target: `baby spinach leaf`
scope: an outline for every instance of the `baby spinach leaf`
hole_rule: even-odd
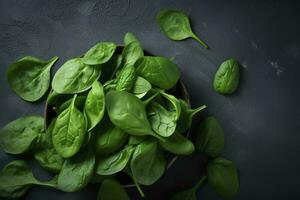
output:
[[[56,187],[56,179],[55,177],[52,181],[44,182],[38,181],[33,175],[29,167],[24,160],[16,160],[7,164],[0,173],[0,197],[5,198],[19,198],[25,194],[29,188],[33,185],[42,185],[52,187]]]
[[[177,65],[172,62],[168,59],[161,57],[156,57],[146,56],[137,60],[135,64],[136,70],[138,75],[144,78],[152,84],[161,88],[162,89],[169,89],[175,86],[180,77],[180,72]]]
[[[175,115],[175,120],[177,121],[179,119],[181,112],[181,108],[179,100],[174,96],[166,93],[164,91],[160,90],[159,91],[159,92],[162,96],[163,97],[167,100],[167,104],[166,104],[169,111],[173,111]]]
[[[83,63],[81,58],[74,58],[64,63],[61,67],[56,73],[53,79],[52,83],[52,87],[54,91],[60,94],[70,94],[79,93],[88,90],[96,80],[100,77],[101,71],[101,67],[98,65],[88,65],[84,63]]]
[[[114,43],[110,42],[100,42],[95,45],[89,50],[86,52],[82,60],[83,62],[84,63],[88,65],[97,65],[102,64],[108,61],[113,55],[115,51],[117,46]]]
[[[101,155],[108,155],[113,153],[120,149],[125,143],[128,137],[128,136],[125,132],[118,128],[113,125],[112,124],[109,128],[103,131],[102,131],[96,135],[94,147],[96,152]]]
[[[91,89],[88,94],[85,102],[84,111],[84,115],[86,118],[88,129],[88,131],[92,130],[102,119],[104,114],[105,108],[105,102],[104,91],[103,87],[101,83],[97,81],[96,80],[93,84]]]
[[[136,76],[135,69],[133,66],[126,66],[128,67],[124,67],[120,72],[117,77],[116,90],[119,91],[124,91],[131,92],[132,89],[134,85],[136,80]]]
[[[193,187],[183,191],[177,193],[173,196],[172,197],[170,200],[197,200],[197,196],[196,195],[197,191],[202,184],[203,184],[206,179],[206,176],[202,177],[198,183],[194,186]]]
[[[75,106],[75,102],[77,95],[74,95],[73,101],[69,107],[60,114],[58,116],[54,126],[52,134],[52,138],[53,144],[58,153],[64,158],[68,158],[74,155],[78,152],[80,148],[83,143],[86,131],[86,124],[84,116]]]
[[[34,153],[34,157],[41,166],[45,169],[51,172],[57,173],[61,170],[64,160],[56,150],[53,146],[52,141],[52,131],[55,124],[56,117],[51,122],[49,126],[46,131],[46,133],[42,134],[39,140],[36,145],[36,149]]]
[[[139,42],[135,41],[133,41],[131,42],[125,46],[122,52],[122,58],[123,58],[122,62],[122,66],[126,68],[126,67],[130,66],[134,66],[134,63],[140,58],[144,56],[144,53],[142,48]]]
[[[177,155],[188,155],[192,154],[195,150],[194,144],[188,139],[179,133],[177,132],[176,132],[169,137],[167,137],[165,141],[159,141],[159,144],[166,150]]]
[[[132,89],[132,93],[140,99],[146,95],[148,91],[150,91],[152,87],[150,83],[145,79],[139,76],[138,75]]]
[[[102,175],[110,175],[114,174],[123,170],[129,161],[131,157],[133,150],[133,149],[130,145],[122,150],[114,154],[104,158],[100,159],[97,168],[97,174]]]
[[[160,139],[161,139],[157,134],[153,132],[150,124],[147,118],[145,108],[143,104],[140,99],[139,99],[134,95],[124,91],[111,91],[106,96],[106,106],[109,117],[112,123],[124,131],[129,134],[138,135],[151,135]]]
[[[132,33],[131,32],[127,32],[124,37],[124,44],[127,45],[128,45],[132,42],[136,42],[140,43],[136,36]]]
[[[183,100],[179,100],[180,104],[181,110],[180,116],[177,122],[176,132],[177,130],[179,133],[183,133],[187,131],[191,126],[193,117],[199,112],[206,108],[206,106],[204,105],[194,109],[191,109],[188,104],[184,101]]]
[[[166,36],[173,40],[183,40],[188,38],[192,38],[199,42],[200,44],[206,48],[208,48],[208,46],[192,31],[189,19],[185,14],[179,11],[175,10],[162,10],[157,14],[156,19],[159,26]]]
[[[66,160],[58,176],[58,178],[57,185],[60,190],[68,192],[72,192],[77,191],[85,187],[93,176],[95,164],[95,156],[93,152],[87,148],[75,156]]]
[[[130,199],[128,195],[125,190],[120,183],[113,179],[105,179],[102,183],[98,193],[97,200],[128,200]]]
[[[233,59],[228,59],[222,63],[216,73],[215,73],[213,85],[215,90],[216,91],[222,94],[230,94],[234,92],[235,92],[238,87],[239,83],[240,75],[239,65],[237,61]]]
[[[136,179],[138,183],[145,185],[151,185],[157,181],[163,174],[165,170],[166,166],[166,161],[162,154],[158,148],[157,140],[153,139],[149,139],[137,145],[133,153],[132,158],[130,163],[130,167],[134,178]]]
[[[67,100],[71,99],[73,95],[71,94],[62,94],[56,93],[53,89],[49,94],[47,98],[47,102],[46,100],[47,105],[52,106],[58,108],[62,103],[67,101]]]
[[[153,102],[148,106],[147,111],[148,119],[149,119],[152,129],[159,135],[163,137],[167,137],[171,136],[174,132],[176,128],[176,114],[173,112],[168,112],[164,107],[159,104],[155,102]]]
[[[7,73],[8,82],[11,88],[23,99],[27,101],[33,102],[39,100],[47,91],[49,87],[50,83],[50,72],[51,68],[58,59],[58,57],[54,57],[48,61],[43,61],[37,58],[29,56],[26,56],[9,66]]]
[[[42,117],[38,116],[27,116],[20,118],[11,122],[4,127],[0,132],[0,144],[4,151],[11,154],[20,154],[25,152],[32,148],[33,145],[36,141],[41,133],[44,132],[44,120]]]
[[[214,157],[218,156],[223,149],[224,147],[224,136],[222,128],[219,123],[217,119],[213,117],[209,117],[204,120],[204,121],[200,123],[196,130],[197,135],[196,136],[196,140],[195,142],[197,151],[202,152],[209,156]]]
[[[207,167],[207,172],[208,182],[209,184],[215,192],[223,198],[229,199],[234,197],[238,191],[239,187],[239,182],[238,173],[236,168],[232,162],[223,158],[215,158],[213,161],[209,162],[208,166]]]

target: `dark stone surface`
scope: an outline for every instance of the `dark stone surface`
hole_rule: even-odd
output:
[[[236,199],[246,200],[261,199],[300,199],[299,176],[300,161],[298,158],[300,134],[300,91],[299,67],[300,55],[300,17],[299,13],[300,5],[297,1],[282,1],[276,0],[254,1],[248,0],[244,1],[188,0],[181,1],[167,0],[163,1],[129,0],[98,0],[80,1],[57,0],[47,1],[29,0],[25,1],[15,0],[0,0],[0,104],[2,108],[0,112],[0,127],[14,119],[27,114],[42,114],[44,103],[32,104],[25,103],[11,91],[6,81],[5,70],[10,63],[26,55],[32,55],[45,59],[55,55],[61,57],[55,69],[66,60],[81,54],[98,41],[113,41],[121,43],[123,35],[128,31],[135,33],[141,41],[145,49],[154,54],[169,57],[174,56],[182,71],[182,77],[191,95],[193,106],[204,104],[209,106],[204,115],[215,115],[220,121],[226,133],[226,146],[223,156],[234,161],[240,170],[240,191]],[[191,156],[178,161],[156,186],[145,189],[148,199],[165,199],[168,193],[191,185],[202,173],[202,159]],[[193,40],[178,42],[170,41],[159,30],[154,19],[156,12],[163,8],[180,9],[190,16],[195,31],[212,49],[206,50]],[[234,95],[226,96],[219,95],[212,90],[212,77],[219,64],[229,57],[236,58],[243,65],[240,89]],[[34,187],[24,199],[29,200],[41,199],[46,200],[66,200],[95,199],[97,186],[75,193],[64,193],[46,188]],[[200,199],[219,199],[207,186],[198,193]],[[13,158],[0,151],[0,167]],[[43,178],[50,177],[35,168],[36,176]]]

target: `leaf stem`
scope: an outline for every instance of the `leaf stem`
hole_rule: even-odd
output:
[[[196,35],[193,33],[192,38],[193,38],[197,41],[203,46],[207,49],[209,48],[207,44],[203,41]]]
[[[206,181],[207,177],[208,176],[203,176],[196,184],[193,188],[195,190],[197,190],[201,187],[199,186],[203,186],[201,185]]]
[[[141,188],[139,184],[131,173],[129,173],[129,174],[132,179],[134,183],[142,198],[146,197],[145,196],[144,193]]]
[[[193,116],[199,112],[207,107],[206,105],[203,105],[195,109],[192,109],[192,116]]]

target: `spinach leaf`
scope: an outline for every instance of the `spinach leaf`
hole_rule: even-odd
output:
[[[60,114],[58,116],[54,126],[52,134],[52,138],[53,144],[58,153],[64,158],[68,158],[74,155],[78,152],[80,148],[83,143],[86,131],[86,124],[84,116],[75,106],[75,102],[77,95],[74,95],[73,100],[70,106]]]
[[[116,90],[119,91],[124,91],[131,92],[132,89],[134,85],[136,80],[136,76],[135,69],[133,66],[126,66],[128,67],[124,67],[120,72],[117,77]]]
[[[75,156],[66,160],[58,176],[58,179],[57,184],[58,188],[62,190],[62,191],[71,192],[77,191],[85,187],[93,176],[95,164],[95,156],[93,152],[87,148]]]
[[[155,102],[153,102],[148,106],[147,111],[147,115],[151,125],[152,129],[159,135],[163,137],[167,137],[171,136],[174,132],[176,128],[176,114],[173,112],[168,112],[164,107],[159,104]]]
[[[136,42],[140,43],[136,36],[132,33],[131,32],[127,32],[124,37],[124,44],[127,45],[128,45],[132,42]]]
[[[50,181],[46,182],[42,182],[37,180],[33,175],[29,167],[24,160],[16,160],[7,164],[0,173],[0,197],[5,198],[19,198],[25,194],[29,188],[33,185],[42,185],[52,187],[56,187],[56,178]]]
[[[169,112],[173,112],[175,117],[174,121],[175,120],[176,122],[179,118],[181,113],[181,108],[179,100],[174,96],[166,93],[164,91],[160,90],[159,91],[159,92],[162,96],[163,97],[167,100],[167,104],[166,105],[169,111]]]
[[[98,193],[97,200],[128,200],[130,199],[128,195],[125,190],[120,183],[113,179],[105,179],[102,183]]]
[[[183,40],[188,38],[192,38],[199,42],[200,44],[206,48],[208,48],[208,46],[192,31],[189,19],[185,14],[179,11],[175,10],[162,10],[157,14],[156,19],[159,26],[166,36],[173,40]]]
[[[52,83],[52,87],[54,91],[60,94],[70,94],[79,93],[88,90],[96,80],[100,77],[101,71],[101,67],[98,65],[88,65],[84,63],[83,63],[81,58],[74,58],[64,63],[61,67],[56,73],[53,79]]]
[[[148,136],[141,136],[131,135],[129,136],[128,145],[137,145],[144,141],[144,140],[148,139]]]
[[[145,79],[139,76],[138,75],[132,89],[132,93],[140,99],[144,97],[147,93],[148,92],[150,91],[152,87],[150,83]]]
[[[82,60],[82,62],[88,65],[97,65],[102,64],[108,61],[113,55],[115,51],[117,46],[114,43],[110,42],[100,42],[102,43],[98,43],[91,48],[91,49],[86,52]]]
[[[206,176],[205,176],[203,177],[202,177],[198,183],[194,186],[193,187],[183,191],[177,193],[173,196],[172,197],[170,200],[197,200],[197,198],[196,193],[199,188],[204,182],[206,180]]]
[[[157,181],[163,174],[165,170],[166,166],[166,161],[164,157],[158,147],[157,141],[154,139],[149,139],[137,145],[134,151],[131,159],[130,166],[133,176],[137,181],[139,183],[145,185],[151,185]]]
[[[104,158],[100,159],[97,168],[97,174],[102,175],[110,175],[114,174],[123,170],[129,161],[131,157],[133,151],[133,147],[129,146],[114,154]]]
[[[144,53],[142,48],[139,42],[135,41],[133,41],[131,42],[125,46],[122,52],[122,58],[123,58],[122,62],[122,66],[126,68],[126,67],[130,66],[134,66],[135,62],[140,58],[144,56]]]
[[[179,133],[183,133],[187,131],[191,126],[193,117],[199,112],[206,108],[206,106],[204,105],[194,109],[191,109],[188,104],[184,101],[183,100],[179,100],[180,104],[181,110],[180,116],[177,122],[176,132],[177,130]]]
[[[109,117],[112,123],[124,131],[129,134],[138,135],[151,135],[160,139],[162,139],[157,134],[153,132],[150,124],[147,118],[145,108],[141,100],[132,94],[124,91],[111,91],[106,96],[106,106]]]
[[[209,162],[208,166],[207,167],[207,172],[208,182],[215,192],[223,198],[229,199],[234,197],[238,191],[239,187],[239,182],[238,173],[236,168],[232,162],[223,158],[215,158],[213,161]]]
[[[51,122],[45,134],[41,134],[41,136],[38,142],[37,141],[36,149],[34,153],[34,157],[40,165],[48,171],[56,173],[60,171],[62,167],[64,160],[59,154],[53,146],[52,141],[52,132],[55,122],[56,118],[54,118]]]
[[[32,148],[35,143],[42,132],[44,132],[44,120],[42,117],[38,116],[26,116],[21,118],[20,118],[11,122],[4,127],[0,132],[0,144],[4,151],[11,154],[20,154],[25,152]]]
[[[113,125],[112,125],[107,129],[105,129],[102,133],[102,131],[96,135],[95,142],[94,147],[95,145],[95,150],[98,154],[103,155],[108,155],[113,153],[120,149],[125,143],[128,137],[128,136],[125,132],[118,128]]]
[[[87,123],[88,131],[92,130],[102,119],[104,114],[105,108],[105,102],[104,91],[103,87],[101,83],[97,81],[96,80],[93,84],[91,89],[88,94],[85,102],[84,111],[84,115],[86,119]]]
[[[180,77],[180,72],[177,65],[172,62],[168,59],[161,57],[156,57],[146,56],[137,60],[135,64],[136,70],[138,75],[144,78],[152,84],[161,88],[162,89],[169,89],[175,86]]]
[[[209,156],[214,157],[218,156],[223,149],[224,147],[224,136],[222,128],[216,118],[212,117],[208,117],[201,123],[199,125],[196,130],[197,135],[196,136],[196,140],[195,142],[197,151],[202,152]]]
[[[159,144],[166,150],[177,155],[188,155],[192,154],[195,150],[194,144],[188,139],[179,133],[177,132],[176,132],[173,134],[164,141],[159,141]]]
[[[53,90],[49,93],[49,94],[47,98],[46,104],[54,107],[57,108],[64,102],[68,101],[67,100],[71,99],[73,95],[71,94],[60,94],[58,93]]]
[[[230,94],[236,91],[237,87],[238,88],[240,76],[240,69],[239,65],[237,61],[233,59],[228,59],[222,63],[216,73],[215,73],[213,85],[215,90],[216,91],[222,94]]]
[[[39,100],[47,91],[49,87],[50,83],[50,72],[51,68],[58,59],[58,57],[54,57],[48,61],[43,61],[37,58],[29,56],[26,56],[9,66],[7,73],[8,82],[10,86],[13,90],[17,94],[23,99],[27,101],[33,102]]]

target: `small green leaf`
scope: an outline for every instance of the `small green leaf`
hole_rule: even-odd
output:
[[[37,58],[29,56],[26,56],[9,66],[7,73],[8,82],[11,88],[23,99],[27,101],[33,102],[39,100],[47,91],[49,87],[50,83],[50,72],[51,68],[58,59],[58,57],[54,57],[48,61],[43,61]]]
[[[224,136],[223,131],[219,123],[216,118],[212,117],[207,117],[204,121],[200,123],[196,130],[197,135],[196,136],[196,140],[195,142],[197,151],[202,152],[209,156],[214,157],[218,156],[223,149],[224,147]]]
[[[192,154],[195,150],[194,144],[188,139],[179,133],[176,132],[173,134],[164,141],[159,141],[159,144],[166,150],[177,155],[188,155]]]
[[[170,39],[175,40],[183,40],[188,38],[192,38],[199,42],[200,44],[206,48],[208,48],[208,46],[192,31],[189,19],[185,14],[180,11],[174,10],[162,10],[157,14],[156,18],[157,22],[161,29]]]
[[[136,80],[133,86],[132,93],[136,96],[141,99],[143,97],[150,91],[152,87],[150,83],[145,79],[139,76],[137,76]]]
[[[237,61],[233,59],[228,59],[222,63],[216,73],[215,73],[213,85],[215,90],[216,91],[222,94],[230,94],[236,91],[237,87],[238,88],[240,76],[240,69],[239,65]]]
[[[115,51],[117,46],[114,43],[110,42],[100,42],[95,45],[89,50],[86,52],[82,60],[83,62],[84,63],[88,65],[97,65],[102,64],[110,60],[110,59],[113,55]]]
[[[236,168],[232,162],[223,158],[216,158],[208,164],[207,168],[207,172],[208,182],[209,184],[217,194],[221,196],[222,198],[229,199],[233,198],[237,193],[239,188],[239,182],[238,173]]]
[[[0,144],[4,151],[11,154],[19,154],[24,153],[30,149],[31,149],[41,133],[44,132],[44,121],[43,117],[37,116],[26,116],[21,118],[20,118],[11,122],[4,127],[0,132]]]

